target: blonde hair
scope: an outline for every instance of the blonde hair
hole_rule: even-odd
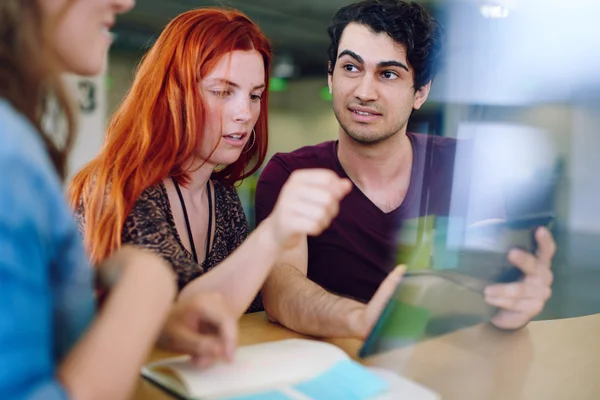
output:
[[[75,113],[71,106],[70,98],[62,80],[59,65],[46,38],[54,36],[49,34],[63,16],[70,5],[70,0],[54,21],[45,17],[36,0],[1,0],[0,5],[0,96],[8,101],[35,126],[59,175],[64,179],[66,172],[66,160],[74,138],[75,126]],[[56,131],[51,137],[42,129],[42,119],[47,113],[50,100],[58,105],[58,117],[66,119],[66,130],[62,139],[58,140]]]

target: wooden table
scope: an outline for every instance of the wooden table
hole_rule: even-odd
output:
[[[384,367],[429,387],[441,394],[443,399],[578,399],[600,399],[600,314],[576,318],[534,322],[520,331],[509,333],[499,331],[488,325],[481,325],[424,342],[408,348],[397,350],[360,361],[366,365]],[[269,322],[263,312],[244,316],[240,323],[240,345],[244,345],[285,339],[306,337]],[[171,398],[142,378],[133,399],[166,400]],[[350,339],[326,340],[340,347],[356,360],[361,341]],[[156,349],[151,356],[152,361],[173,355]]]

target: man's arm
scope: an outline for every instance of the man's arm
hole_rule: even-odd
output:
[[[305,235],[292,246],[282,251],[262,288],[263,303],[269,318],[291,329],[306,334],[323,337],[350,337],[365,338],[394,290],[404,269],[397,269],[386,278],[368,305],[332,294],[307,278],[308,260],[307,238]],[[258,224],[267,218],[273,210],[281,189],[295,168],[300,166],[289,165],[291,158],[276,154],[267,164],[261,175],[256,188],[255,209]]]
[[[307,278],[307,265],[308,257],[306,240],[302,240],[296,247],[286,250],[275,265],[263,287],[262,291],[264,308],[269,318],[291,329],[304,334],[321,337],[352,337],[362,339],[366,337],[392,294],[404,271],[404,268],[396,268],[383,282],[370,302],[366,304],[332,294]]]
[[[291,329],[304,334],[323,337],[356,337],[361,336],[358,318],[365,305],[356,301],[331,294],[321,287],[307,278],[307,262],[308,256],[306,238],[294,248],[287,250],[278,261],[264,284],[262,292],[264,306],[269,318]]]

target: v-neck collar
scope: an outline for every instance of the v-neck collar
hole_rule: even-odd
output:
[[[410,141],[413,152],[413,156],[409,186],[407,190],[406,195],[399,207],[398,207],[391,211],[385,212],[378,207],[352,180],[348,175],[339,161],[338,152],[339,140],[332,141],[332,145],[330,148],[333,153],[333,158],[335,161],[335,165],[340,176],[347,178],[352,182],[354,188],[366,201],[369,206],[379,215],[386,217],[395,216],[403,213],[406,208],[411,204],[415,196],[415,189],[417,178],[416,176],[420,159],[420,155],[416,143],[416,138],[411,133],[407,132],[406,134]]]

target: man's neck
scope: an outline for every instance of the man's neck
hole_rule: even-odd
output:
[[[407,185],[411,175],[413,155],[412,144],[405,131],[400,132],[384,141],[373,145],[367,145],[357,142],[351,138],[340,128],[340,133],[338,151],[338,158],[343,168],[352,181],[364,192],[375,191],[379,192],[391,186],[402,185],[403,180]]]

